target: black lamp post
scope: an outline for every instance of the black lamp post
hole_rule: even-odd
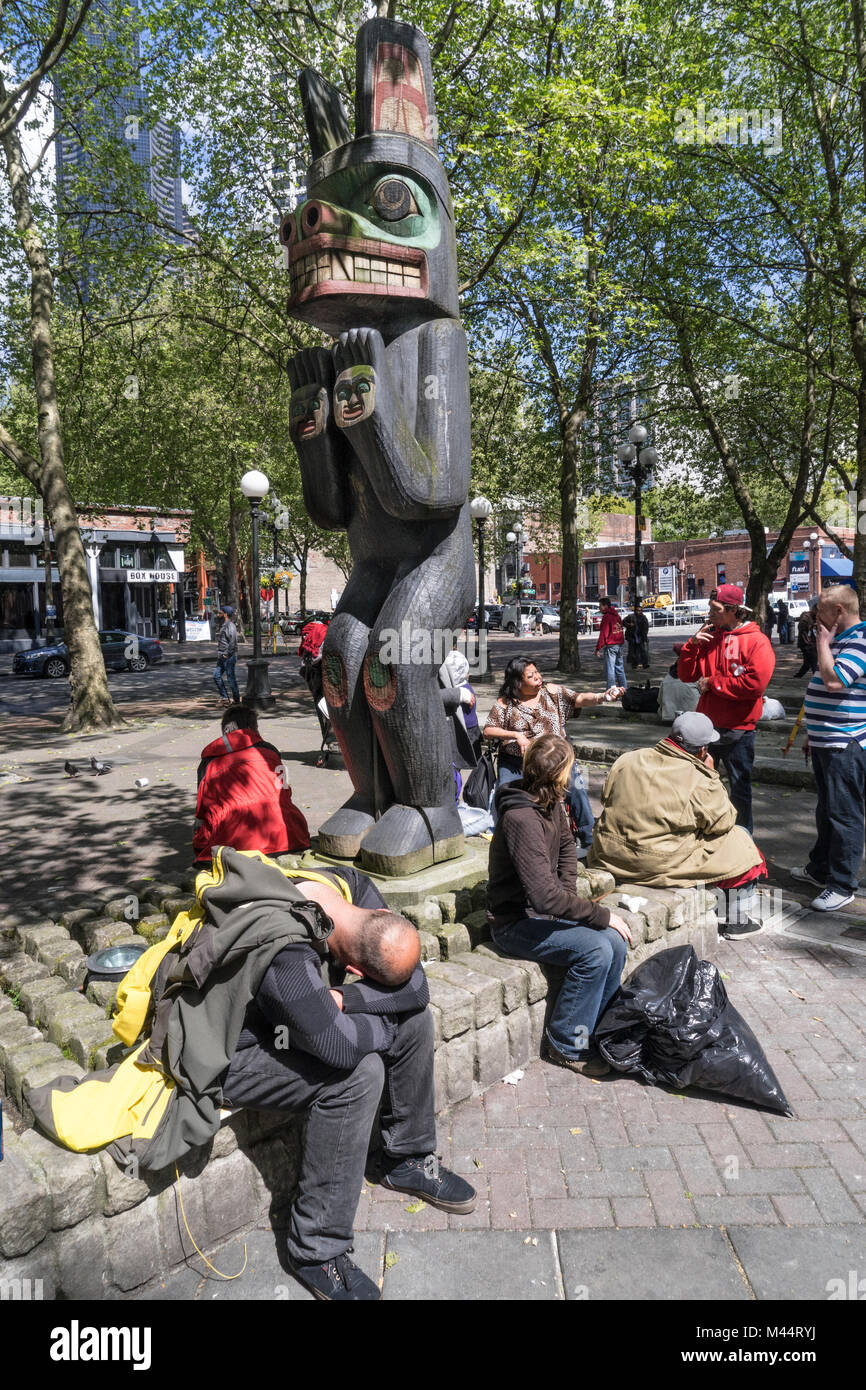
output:
[[[470,514],[477,524],[478,547],[478,630],[486,626],[484,603],[484,527],[492,512],[492,504],[484,496],[478,496],[470,504]]]
[[[269,484],[267,477],[259,470],[251,470],[244,475],[240,484],[242,493],[250,501],[252,525],[252,565],[253,591],[252,596],[253,636],[254,657],[248,661],[248,680],[243,702],[259,709],[270,708],[276,703],[269,684],[268,661],[262,657],[261,646],[260,580],[259,541],[258,531],[259,519],[259,505],[268,492]]]
[[[634,571],[633,606],[636,624],[642,610],[641,603],[640,582],[642,563],[641,492],[643,483],[649,479],[658,458],[656,450],[651,446],[643,447],[647,438],[647,429],[637,421],[628,431],[629,443],[619,446],[617,453],[621,463],[633,463],[634,473],[635,520],[634,537]]]

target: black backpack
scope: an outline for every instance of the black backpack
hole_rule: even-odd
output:
[[[468,805],[486,811],[488,807],[490,796],[496,784],[496,774],[492,756],[488,753],[483,753],[465,783],[463,789],[463,800]]]

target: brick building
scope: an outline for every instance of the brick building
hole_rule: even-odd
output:
[[[643,536],[643,564],[649,592],[658,594],[664,587],[664,578],[658,574],[661,567],[673,568],[674,601],[704,598],[720,583],[733,583],[745,588],[749,579],[751,544],[746,531],[728,531],[719,536],[678,541],[653,541],[650,521],[646,521]],[[623,600],[630,596],[634,565],[634,519],[631,515],[607,515],[597,542],[582,552],[577,600],[595,601],[602,594],[609,594]],[[850,575],[851,563],[843,558],[835,544],[815,527],[801,526],[794,532],[787,555],[780,564],[773,591],[806,597],[819,593],[822,584]],[[561,597],[562,558],[558,553],[533,551],[530,536],[523,552],[538,599],[557,603]],[[841,538],[853,546],[854,532],[851,528],[838,531]],[[768,549],[774,544],[779,532],[767,533]]]

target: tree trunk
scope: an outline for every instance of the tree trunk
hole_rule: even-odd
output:
[[[578,430],[576,418],[572,413],[561,426],[562,450],[560,485],[562,545],[562,569],[560,611],[559,668],[564,672],[578,672],[581,668],[576,616],[581,544],[577,506],[578,499],[577,476],[578,452]]]
[[[240,638],[244,636],[244,621],[241,609],[239,578],[238,522],[240,509],[235,505],[233,496],[230,500],[229,523],[229,539],[226,560],[226,601],[233,607],[238,620]]]
[[[306,616],[306,599],[308,564],[309,546],[309,540],[305,537],[298,555],[300,562],[300,570],[299,599],[300,611],[303,616]]]
[[[24,475],[39,488],[54,536],[63,598],[65,639],[70,655],[71,704],[63,725],[65,732],[109,726],[122,722],[112,702],[93,612],[87,566],[76,513],[66,478],[59,409],[57,401],[52,328],[53,275],[31,207],[27,177],[17,127],[11,128],[2,140],[16,223],[31,275],[30,338],[34,385],[38,414],[38,436],[41,465],[25,458],[20,450],[8,448],[8,436],[4,436],[4,450]],[[0,78],[0,97],[6,94]]]

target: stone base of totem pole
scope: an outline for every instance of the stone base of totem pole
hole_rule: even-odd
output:
[[[464,853],[458,857],[440,862],[414,872],[400,876],[382,875],[374,873],[357,859],[354,864],[375,884],[390,907],[401,912],[444,894],[467,891],[480,882],[487,883],[489,842],[479,836],[466,839]],[[300,863],[313,868],[317,865],[336,869],[348,862],[311,850],[301,857]],[[277,856],[277,862],[283,864],[284,856]]]

